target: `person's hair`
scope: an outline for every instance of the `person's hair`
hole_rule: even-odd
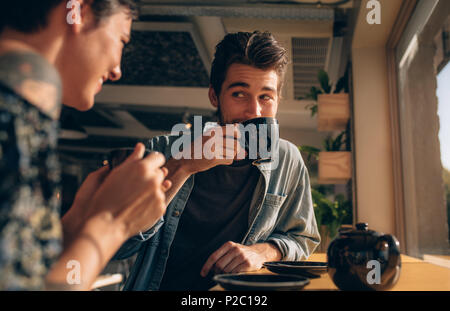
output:
[[[278,91],[280,94],[288,61],[286,51],[275,39],[271,33],[256,31],[252,33],[248,32],[242,32],[227,34],[222,41],[217,44],[214,58],[211,70],[210,83],[217,96],[220,94],[222,85],[225,80],[228,69],[231,65],[235,63],[247,65],[264,70],[275,70],[279,78]]]
[[[1,1],[0,8],[0,33],[6,28],[10,28],[25,33],[32,33],[40,30],[46,27],[48,22],[48,16],[53,9],[63,2],[69,3],[69,0],[7,0]],[[136,19],[137,13],[137,8],[135,0],[91,0],[87,2],[91,7],[93,13],[98,22],[114,14],[122,5],[128,8],[132,17]],[[77,0],[71,0],[75,2]]]

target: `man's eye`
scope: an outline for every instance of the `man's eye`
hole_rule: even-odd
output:
[[[262,94],[261,99],[266,100],[271,100],[272,98],[268,95],[263,95]]]
[[[243,98],[244,96],[245,95],[241,92],[236,92],[232,93],[232,96],[238,98]]]

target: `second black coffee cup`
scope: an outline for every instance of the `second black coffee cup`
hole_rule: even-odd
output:
[[[108,155],[108,162],[110,169],[111,170],[116,167],[118,166],[127,158],[133,153],[134,149],[135,148],[117,148],[119,149],[114,149],[109,152]],[[151,151],[146,149],[144,155],[144,157],[148,155]]]

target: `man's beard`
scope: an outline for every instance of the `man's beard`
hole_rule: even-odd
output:
[[[218,101],[218,106],[217,110],[215,114],[216,121],[218,122],[220,126],[224,126],[228,124],[242,123],[242,120],[236,119],[232,120],[229,122],[225,122],[223,116],[223,114],[220,108],[221,106],[219,99]]]

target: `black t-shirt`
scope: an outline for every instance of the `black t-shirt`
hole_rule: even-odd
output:
[[[159,290],[207,290],[216,284],[212,280],[212,272],[204,279],[200,274],[201,269],[210,255],[222,246],[226,242],[231,241],[240,243],[246,234],[249,227],[248,220],[249,208],[254,191],[260,175],[259,170],[246,160],[236,161],[230,166],[221,165],[204,172],[197,173],[194,178],[194,187],[181,217],[174,240],[172,244],[164,276]]]

